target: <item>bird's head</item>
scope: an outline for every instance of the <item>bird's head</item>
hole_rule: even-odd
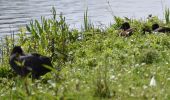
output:
[[[156,23],[152,25],[152,30],[154,30],[158,28],[159,28],[159,24]]]
[[[130,24],[128,22],[124,22],[121,26],[120,29],[126,30],[130,28]]]
[[[22,46],[15,46],[12,51],[11,54],[11,55],[14,54],[24,55],[24,53],[21,47]]]

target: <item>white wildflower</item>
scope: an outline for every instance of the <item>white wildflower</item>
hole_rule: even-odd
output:
[[[146,63],[141,63],[142,66],[146,65]]]
[[[154,76],[151,78],[150,85],[152,87],[156,86],[156,81]]]
[[[133,97],[135,96],[132,92],[132,94],[129,95]]]
[[[42,89],[43,87],[39,85],[38,86],[37,88],[39,89]]]
[[[13,87],[12,90],[15,91],[16,89],[16,87]]]
[[[145,84],[143,87],[143,89],[147,89],[148,88]]]
[[[55,83],[51,83],[52,87],[54,87],[55,89],[56,85]]]
[[[110,80],[114,80],[115,79],[115,75],[112,75],[110,78]]]
[[[52,83],[52,80],[50,80],[46,81],[50,84]]]
[[[46,81],[53,87],[56,87],[56,83],[55,83],[51,80]]]
[[[31,92],[31,95],[35,95],[35,92]]]
[[[135,64],[135,67],[139,67],[139,64]]]
[[[1,96],[5,96],[5,94],[1,94]]]
[[[168,81],[170,81],[170,78],[167,78]]]
[[[126,73],[130,74],[132,72],[130,70]]]
[[[75,80],[76,84],[79,84],[81,82],[77,79]]]
[[[117,76],[119,76],[117,77],[121,76],[120,72]]]
[[[54,91],[52,94],[54,97],[56,95]]]
[[[42,90],[38,91],[41,93],[45,93],[46,92]]]

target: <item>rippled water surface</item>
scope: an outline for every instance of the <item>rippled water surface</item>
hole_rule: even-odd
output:
[[[126,16],[132,18],[146,18],[148,14],[151,14],[159,16],[161,18],[163,18],[163,10],[165,6],[170,7],[170,0],[109,0],[109,4],[107,0],[0,0],[0,36],[8,34],[15,32],[16,33],[19,27],[28,24],[31,19],[40,19],[42,15],[43,16],[50,17],[51,13],[50,11],[53,5],[56,8],[58,13],[63,12],[63,13],[66,17],[67,23],[73,28],[80,28],[83,23],[83,14],[86,7],[88,6],[89,14],[91,21],[96,25],[101,25],[103,24],[107,26],[110,22],[114,22],[113,21],[112,15],[121,16]],[[110,8],[109,6],[110,3]]]

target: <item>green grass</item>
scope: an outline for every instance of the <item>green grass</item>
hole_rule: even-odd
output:
[[[96,100],[100,99],[105,100],[149,100],[153,99],[162,100],[170,100],[170,36],[168,34],[157,33],[159,34],[149,34],[143,35],[141,29],[145,26],[151,27],[152,23],[158,22],[162,25],[169,25],[164,23],[155,17],[146,21],[132,19],[128,20],[132,27],[136,28],[135,34],[127,38],[118,36],[118,28],[125,19],[117,17],[114,18],[116,23],[103,30],[104,29],[88,28],[87,15],[87,11],[85,14],[85,31],[79,31],[75,29],[71,30],[65,22],[65,18],[61,15],[57,18],[56,13],[53,8],[52,14],[54,15],[52,19],[48,19],[42,18],[42,24],[36,20],[31,22],[31,24],[27,26],[27,30],[32,33],[29,36],[25,34],[26,29],[21,29],[18,40],[19,41],[14,43],[22,46],[26,52],[38,52],[44,55],[53,56],[53,65],[55,69],[62,69],[59,71],[53,71],[40,78],[42,79],[32,81],[32,79],[27,77],[25,79],[18,76],[12,71],[8,62],[10,51],[14,45],[12,37],[7,37],[3,45],[9,47],[5,49],[3,63],[0,64],[0,98],[3,100],[10,100],[8,99],[17,100],[19,99],[24,100],[26,99],[31,100],[52,100],[59,99],[63,100],[67,99],[72,100]],[[154,75],[156,82],[156,86],[150,86],[150,81]],[[79,35],[83,38],[78,39]]]

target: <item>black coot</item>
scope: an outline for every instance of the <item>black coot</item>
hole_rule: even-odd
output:
[[[29,54],[25,55],[21,47],[19,46],[15,46],[12,51],[10,57],[10,61],[9,61],[12,68],[16,73],[24,77],[25,76],[29,74],[31,71],[32,75],[32,78],[36,78],[37,79],[41,76],[51,71],[50,69],[45,66],[47,66],[52,68],[51,59],[49,57],[43,56],[37,53]]]

